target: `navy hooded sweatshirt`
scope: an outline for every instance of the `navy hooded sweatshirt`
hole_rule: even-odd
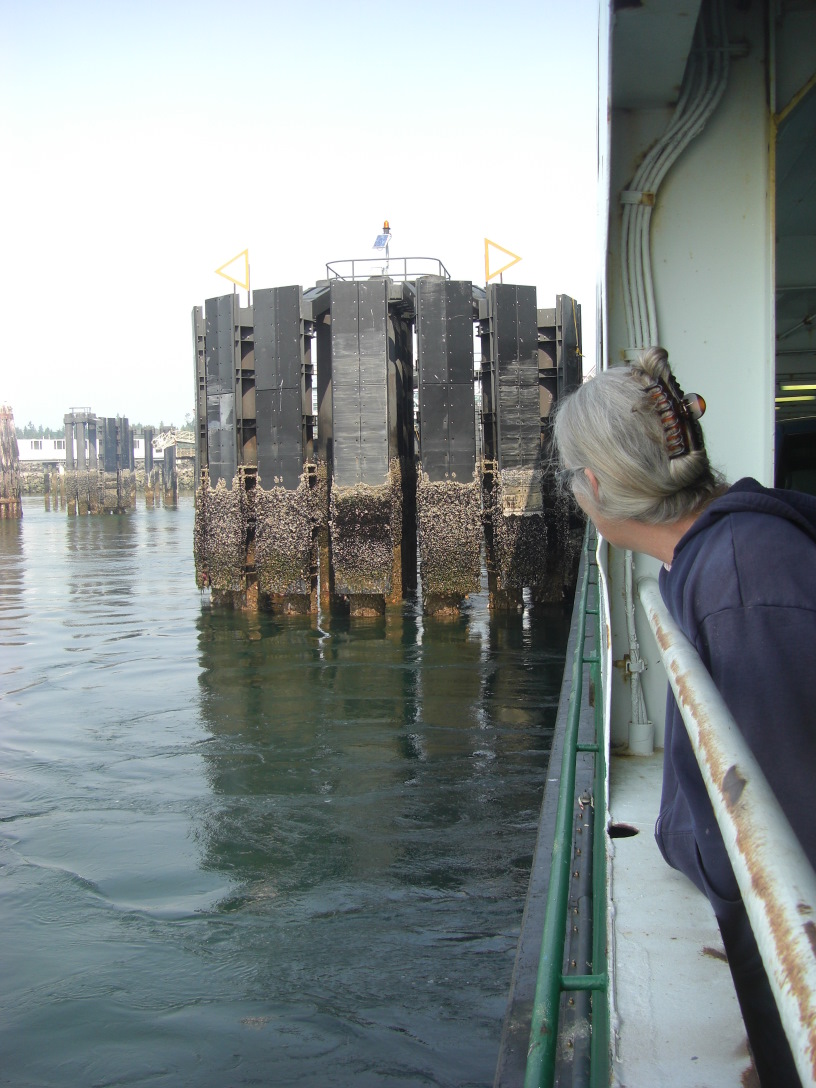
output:
[[[662,570],[659,584],[667,608],[700,655],[757,760],[811,862],[816,869],[816,681],[816,497],[790,491],[765,489],[753,479],[742,479],[711,503],[677,544],[670,570]],[[661,807],[655,832],[658,845],[669,864],[685,873],[707,894],[719,918],[739,899],[739,892],[688,736],[673,696],[669,690]]]

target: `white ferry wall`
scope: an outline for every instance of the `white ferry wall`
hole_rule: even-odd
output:
[[[731,481],[750,474],[766,485],[773,483],[775,357],[774,122],[769,104],[768,11],[755,2],[745,10],[731,0],[726,5],[731,58],[727,87],[712,117],[670,170],[658,192],[651,222],[652,266],[660,336],[684,391],[701,393],[708,404],[703,426],[711,459]],[[611,88],[598,116],[608,118],[607,132],[599,131],[599,171],[602,200],[608,200],[607,236],[599,238],[606,265],[599,296],[599,356],[604,367],[622,364],[628,344],[621,274],[621,192],[628,188],[645,153],[665,130],[673,110],[700,4],[665,1],[613,11],[601,2],[600,94],[610,85],[605,76],[607,40],[610,44]],[[611,741],[614,746],[627,744],[631,709],[630,686],[620,662],[628,651],[622,554],[609,548],[608,569],[611,621]],[[795,34],[789,27],[776,39],[777,68],[787,76],[778,82],[777,114],[813,74],[816,4],[798,15]],[[657,747],[662,747],[666,679],[643,613],[637,609],[637,631],[646,665],[643,688]],[[813,257],[806,271],[801,255],[814,251],[812,236],[808,246],[792,244],[802,282],[816,283]],[[658,569],[656,561],[637,555],[634,580]]]
[[[56,466],[64,465],[66,460],[65,439],[35,439],[17,438],[20,464],[35,463],[52,464]],[[136,437],[134,441],[134,457],[136,461],[144,461],[144,439]],[[153,454],[153,461],[163,462],[163,451],[157,451],[154,447]],[[86,464],[89,453],[89,444],[87,438],[85,442]],[[76,439],[74,439],[74,462],[76,465],[77,448]]]

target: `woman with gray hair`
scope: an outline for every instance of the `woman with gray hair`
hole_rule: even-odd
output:
[[[706,408],[700,396],[684,397],[669,367],[667,354],[663,348],[651,348],[641,353],[635,365],[605,371],[562,402],[554,423],[562,482],[567,483],[580,507],[595,521],[601,533],[610,543],[617,544],[598,524],[600,518],[614,534],[651,525],[664,540],[664,551],[677,531],[697,516],[714,497],[728,489],[722,476],[710,466],[698,420]],[[634,549],[655,554],[641,547]]]
[[[684,395],[668,365],[667,352],[650,347],[631,365],[602,372],[564,400],[556,416],[554,431],[561,480],[609,544],[652,555],[664,563],[659,586],[668,609],[704,662],[765,774],[812,865],[816,866],[816,825],[805,799],[813,797],[816,778],[816,717],[812,695],[816,666],[816,497],[766,488],[749,478],[730,486],[709,463],[699,420],[706,408],[701,397]],[[690,877],[709,898],[719,924],[760,1080],[764,1086],[798,1086],[799,1080],[718,826],[677,705],[669,690],[666,717],[663,789],[655,835],[664,860]]]

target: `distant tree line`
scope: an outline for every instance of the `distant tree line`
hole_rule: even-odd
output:
[[[60,428],[43,427],[43,425],[35,426],[34,422],[30,422],[24,426],[15,425],[16,438],[47,438],[51,439],[58,438],[64,438],[64,427]]]

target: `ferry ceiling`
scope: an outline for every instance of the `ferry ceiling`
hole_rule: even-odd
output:
[[[612,366],[647,341],[666,345],[684,383],[702,392],[715,412],[740,401],[749,434],[734,444],[733,422],[718,435],[707,419],[713,455],[729,474],[748,471],[770,483],[773,457],[773,421],[816,415],[816,52],[816,1],[808,0],[614,0],[608,5],[601,0],[601,43],[600,117],[608,116],[607,140],[600,140],[601,192],[608,195],[603,347]],[[698,119],[662,177],[637,180],[640,169],[677,118],[694,67],[708,66],[708,84],[696,106]],[[635,309],[652,307],[661,325],[649,338],[633,331],[626,313],[631,282]],[[645,234],[627,234],[626,220],[646,220]],[[637,265],[627,279],[627,259]],[[604,66],[608,63],[612,75],[606,84]]]

